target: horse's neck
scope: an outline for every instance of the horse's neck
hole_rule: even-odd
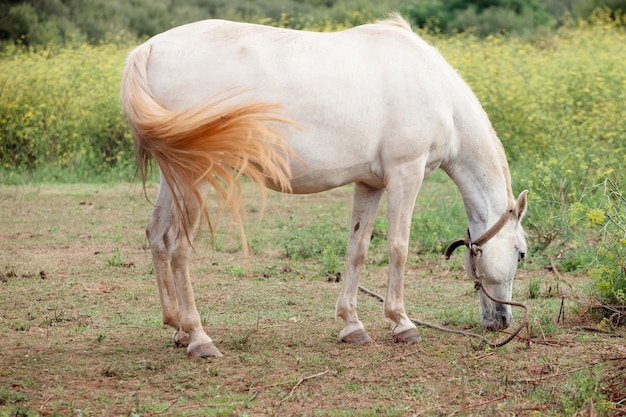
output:
[[[473,238],[480,236],[506,212],[514,202],[510,182],[510,175],[504,152],[498,139],[494,136],[493,140],[489,139],[478,147],[474,144],[462,145],[455,159],[446,164],[445,170],[458,187],[463,199],[467,215],[470,233]]]

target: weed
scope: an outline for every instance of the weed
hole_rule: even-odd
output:
[[[118,248],[114,248],[112,252],[112,256],[111,257],[107,259],[107,265],[111,267],[119,267],[124,265],[125,261],[125,259],[121,252],[122,251]]]
[[[546,314],[540,314],[539,316],[534,318],[533,324],[531,326],[531,332],[533,336],[537,338],[542,340],[546,338],[555,334],[558,330],[558,326],[553,319],[552,319]]]
[[[569,252],[566,257],[560,263],[562,270],[567,272],[585,270],[592,266],[595,263],[596,257],[592,249],[585,246],[585,247],[575,249]]]
[[[234,277],[241,278],[245,277],[247,270],[245,266],[234,266],[229,269],[229,274]]]
[[[27,409],[29,408],[23,409],[20,407],[19,407],[13,411],[10,415],[12,417],[28,417],[36,415],[37,414],[33,414]]]
[[[27,401],[26,396],[20,393],[13,393],[8,391],[4,388],[0,388],[0,406],[3,405],[14,404]]]
[[[541,280],[531,280],[529,284],[529,296],[531,299],[535,299],[539,297],[540,293],[541,284],[542,284]]]
[[[474,304],[466,305],[454,308],[446,308],[439,314],[442,326],[446,326],[457,327],[467,329],[473,329],[480,321],[477,316],[478,312],[478,307]]]
[[[328,246],[322,249],[322,261],[324,269],[327,273],[336,275],[337,273],[341,271],[341,266],[342,264],[340,255],[337,253],[336,248],[330,247],[332,246]]]
[[[296,216],[290,216],[289,233],[283,244],[287,258],[297,260],[301,260],[321,256],[326,250],[328,263],[335,263],[338,256],[345,256],[345,249],[347,238],[344,224],[340,225],[333,219],[331,215],[323,215],[319,217],[314,225],[302,228],[298,228]]]
[[[592,247],[593,263],[590,275],[595,279],[596,289],[602,302],[609,304],[626,304],[626,245],[626,197],[619,188],[616,181],[607,178],[599,185],[591,188],[580,202],[572,206],[570,213],[570,222],[574,225],[581,225],[594,234],[598,242]]]
[[[566,415],[572,415],[591,402],[597,406],[606,403],[606,399],[600,387],[600,379],[601,371],[595,365],[588,368],[577,372],[572,373],[565,388],[568,395],[564,395],[560,400]]]

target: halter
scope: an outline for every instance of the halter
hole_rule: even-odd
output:
[[[458,239],[452,242],[446,250],[445,255],[446,260],[448,260],[456,248],[465,245],[470,251],[470,262],[473,274],[474,274],[474,283],[477,290],[482,289],[488,297],[495,301],[491,296],[486,293],[482,287],[482,275],[479,275],[477,267],[477,262],[482,254],[482,246],[497,235],[512,217],[514,209],[510,207],[498,220],[494,225],[489,228],[486,232],[477,239],[472,242],[469,227],[466,230],[466,237],[463,239]]]

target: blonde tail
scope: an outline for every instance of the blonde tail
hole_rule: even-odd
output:
[[[270,181],[286,192],[290,191],[290,169],[289,160],[294,151],[274,126],[293,123],[279,114],[280,105],[266,102],[226,103],[230,97],[200,103],[184,111],[172,111],[163,107],[150,89],[147,74],[147,66],[152,47],[144,44],[131,52],[127,60],[122,80],[121,97],[125,112],[134,133],[137,171],[145,185],[150,158],[154,157],[166,182],[175,195],[184,198],[196,198],[204,206],[198,187],[199,182],[208,181],[231,210],[239,224],[243,236],[243,225],[239,211],[242,204],[241,175],[262,186]],[[189,232],[186,217],[178,199],[174,198],[181,223],[188,238]],[[261,187],[263,198],[266,192],[265,187]],[[244,237],[244,248],[247,253],[247,245]]]

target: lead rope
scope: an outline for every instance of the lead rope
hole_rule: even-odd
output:
[[[480,339],[484,343],[493,348],[504,346],[514,339],[520,332],[526,326],[530,341],[530,334],[528,326],[530,311],[529,307],[524,304],[516,302],[497,299],[489,294],[483,286],[481,276],[478,271],[477,265],[477,261],[482,254],[481,246],[497,234],[511,217],[513,213],[513,209],[509,209],[503,215],[492,227],[474,242],[471,241],[468,228],[465,239],[459,239],[453,242],[447,249],[445,253],[446,259],[449,259],[453,251],[458,247],[465,245],[470,251],[470,262],[474,278],[474,285],[477,291],[481,291],[491,300],[496,303],[525,309],[525,315],[519,326],[507,337],[501,341],[497,342],[492,342],[485,337],[475,333],[448,328],[428,323],[408,317],[415,324],[441,331]],[[384,302],[384,298],[380,295],[371,291],[364,287],[359,285],[359,290],[377,299],[381,302]]]
[[[497,299],[493,297],[481,286],[480,289],[490,299],[495,302],[523,308],[525,309],[525,317],[516,330],[503,340],[498,342],[492,342],[484,336],[471,332],[448,328],[409,317],[410,321],[417,325],[445,332],[452,333],[479,339],[487,345],[493,348],[501,347],[507,344],[515,338],[519,334],[522,329],[528,325],[529,312],[529,308],[523,304],[514,302],[509,302]],[[384,302],[384,297],[360,285],[359,284],[358,289],[367,294],[377,299],[381,302]]]

